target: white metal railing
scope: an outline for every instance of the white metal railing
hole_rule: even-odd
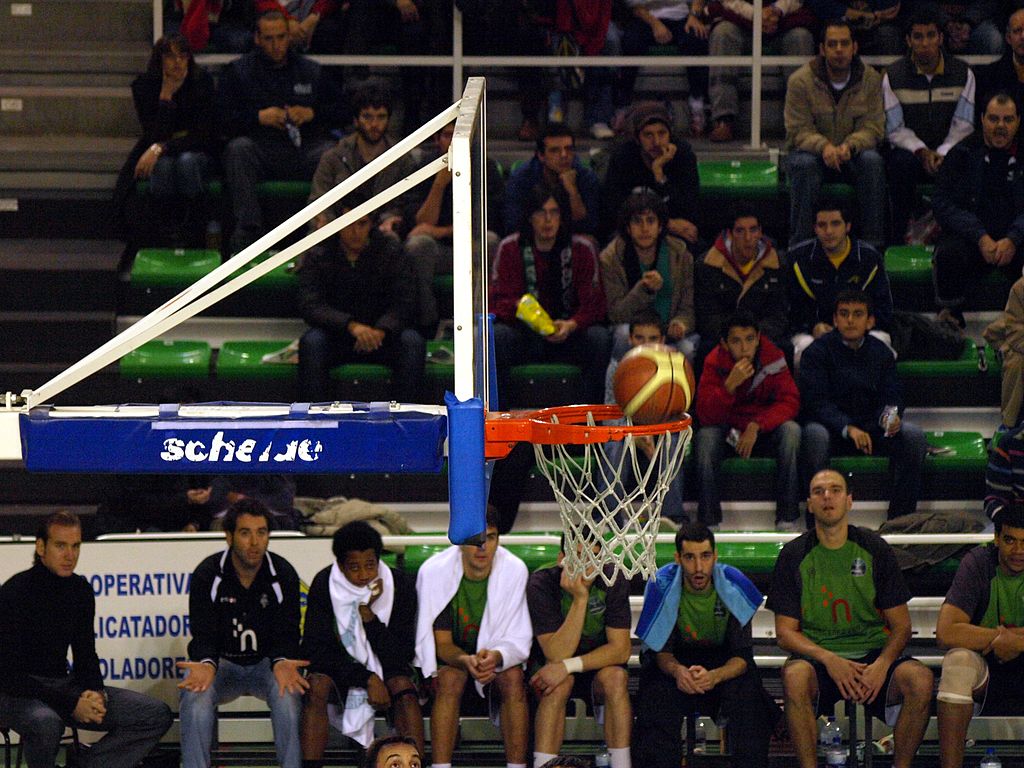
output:
[[[751,110],[749,148],[763,149],[761,118],[762,92],[762,77],[765,67],[797,67],[807,62],[807,56],[764,56],[761,23],[762,7],[754,2],[753,7],[751,55],[734,56],[602,56],[565,58],[556,56],[463,56],[462,19],[458,8],[453,8],[453,45],[451,54],[427,55],[310,55],[311,59],[328,66],[433,67],[450,67],[452,71],[452,101],[460,97],[465,79],[464,69],[521,67],[538,68],[560,68],[570,65],[575,68],[608,67],[640,67],[650,69],[676,69],[688,66],[718,66],[741,67],[749,70],[752,78],[750,96]],[[152,0],[153,41],[163,35],[163,0]],[[196,60],[205,65],[223,65],[237,58],[238,54],[200,54]],[[990,55],[960,56],[971,65],[989,63],[998,57]],[[863,59],[874,65],[885,65],[899,57],[892,56],[868,56]]]

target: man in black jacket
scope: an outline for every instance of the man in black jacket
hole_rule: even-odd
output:
[[[975,107],[975,125],[979,123],[989,98],[996,93],[1005,92],[1014,98],[1019,112],[1024,105],[1024,79],[1019,73],[1024,65],[1024,9],[1017,9],[1010,16],[1006,27],[1005,38],[1008,49],[1001,58],[994,62],[974,69],[977,80]]]
[[[412,326],[416,312],[415,275],[408,256],[397,241],[378,231],[369,216],[364,216],[340,231],[339,235],[310,251],[299,272],[299,306],[302,317],[312,327],[301,337],[299,351],[299,397],[306,402],[321,402],[328,399],[329,370],[342,362],[384,363],[392,368],[394,399],[403,402],[415,402],[419,393],[425,365],[425,340]],[[340,215],[355,205],[351,197],[338,206]]]
[[[1020,123],[1018,107],[1009,94],[999,93],[990,97],[985,105],[981,123],[982,131],[969,136],[951,149],[941,167],[932,206],[943,233],[936,245],[933,263],[937,305],[964,327],[962,312],[967,287],[992,268],[1001,268],[1011,281],[1020,275],[1024,257],[1024,176],[1017,154],[1016,140]]]
[[[310,689],[305,699],[302,721],[303,760],[307,768],[320,765],[327,744],[330,722],[366,747],[373,735],[374,708],[389,709],[398,734],[414,738],[422,755],[424,751],[424,725],[416,690],[412,681],[417,609],[415,581],[403,572],[380,562],[383,546],[380,534],[365,521],[355,521],[339,528],[334,534],[332,548],[336,562],[317,573],[309,589],[301,655],[310,661],[309,674]]]
[[[235,220],[235,229],[231,239],[232,250],[238,252],[262,235],[262,215],[256,191],[257,183],[265,178],[310,180],[323,153],[333,145],[327,131],[340,124],[340,99],[330,77],[324,76],[319,65],[290,49],[287,23],[281,11],[267,11],[257,21],[255,37],[257,49],[234,61],[223,73],[218,91],[223,129],[232,137],[224,153],[223,162]]]
[[[81,756],[79,765],[100,768],[134,768],[167,731],[173,720],[169,707],[153,698],[128,690],[104,685],[95,646],[95,596],[88,581],[75,573],[82,539],[81,523],[75,514],[62,511],[48,516],[37,533],[33,567],[10,578],[0,590],[0,722],[20,735],[28,768],[53,768],[66,724],[108,733]],[[74,669],[68,670],[68,648],[73,654]]]
[[[217,705],[248,694],[266,701],[270,707],[278,764],[284,768],[301,768],[301,752],[298,735],[302,692],[310,687],[299,671],[309,662],[299,660],[300,587],[296,571],[285,559],[267,551],[273,514],[257,500],[243,499],[231,506],[223,520],[228,549],[205,558],[193,573],[190,584],[189,615],[192,638],[188,647],[188,661],[177,663],[188,674],[178,687],[182,690],[180,704],[182,760],[184,768],[209,768]]]

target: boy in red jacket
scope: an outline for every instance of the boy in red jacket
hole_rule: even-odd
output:
[[[800,406],[799,392],[782,352],[770,340],[761,337],[757,320],[748,312],[740,311],[730,317],[724,328],[721,343],[707,356],[697,391],[696,414],[701,426],[695,438],[699,492],[698,509],[699,520],[717,528],[722,518],[717,474],[728,442],[742,459],[748,459],[752,454],[774,456],[776,460],[776,529],[782,531],[798,531],[799,499],[798,460],[801,430],[795,420]]]

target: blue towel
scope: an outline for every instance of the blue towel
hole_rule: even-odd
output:
[[[647,647],[655,651],[662,651],[677,621],[682,584],[682,569],[674,562],[659,569],[654,580],[650,581],[645,588],[644,603],[637,627],[637,634]],[[763,595],[743,573],[734,567],[716,562],[713,572],[713,585],[722,602],[743,627],[750,621],[763,601]]]

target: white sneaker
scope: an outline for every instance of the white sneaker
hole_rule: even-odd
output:
[[[594,124],[590,128],[590,133],[593,138],[599,140],[607,140],[612,138],[616,135],[606,122],[599,122]]]
[[[803,526],[800,520],[787,521],[783,520],[776,523],[775,528],[777,532],[803,532]]]

